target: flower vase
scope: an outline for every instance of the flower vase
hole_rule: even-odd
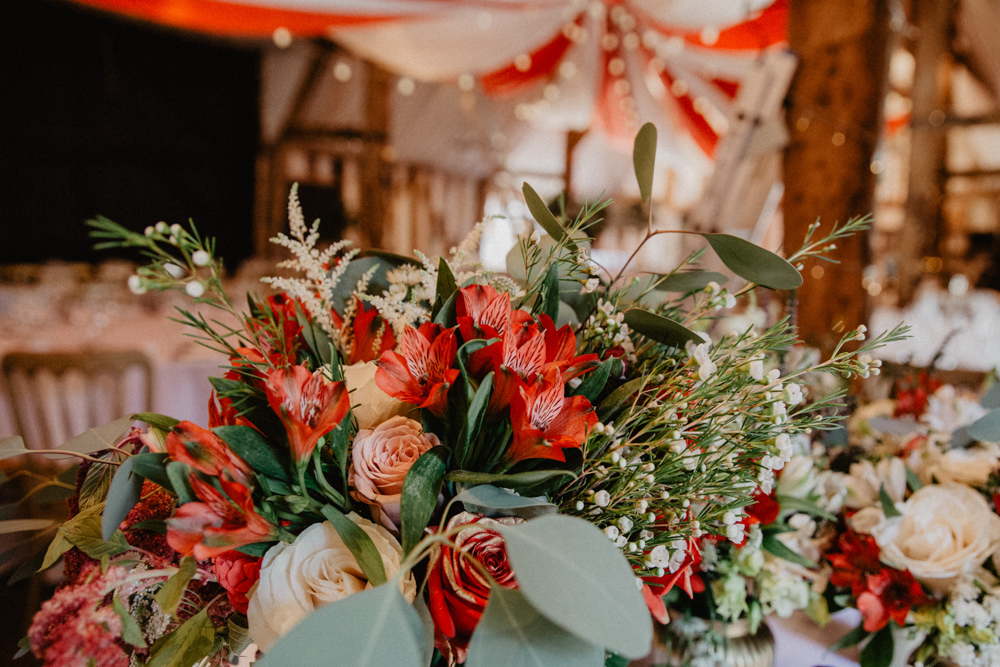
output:
[[[670,667],[774,667],[775,639],[766,623],[761,622],[756,632],[752,632],[748,621],[744,618],[731,623],[671,614],[671,624],[662,627],[659,639],[664,644],[665,662],[656,664],[664,664]]]

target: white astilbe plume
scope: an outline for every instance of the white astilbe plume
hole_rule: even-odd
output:
[[[341,340],[331,316],[333,291],[357,250],[344,251],[335,267],[334,260],[351,242],[346,240],[340,241],[321,251],[315,247],[319,237],[318,229],[320,220],[316,220],[311,227],[307,228],[297,194],[297,184],[294,184],[289,194],[288,209],[290,237],[280,232],[270,241],[289,250],[294,258],[279,263],[278,268],[287,268],[304,274],[304,278],[266,277],[260,280],[277,290],[285,292],[291,297],[300,301],[312,320],[319,323],[335,342]]]

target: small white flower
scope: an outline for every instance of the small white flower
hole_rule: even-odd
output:
[[[174,223],[176,224],[171,225],[169,229],[172,235],[176,236],[180,234],[182,230],[182,227],[178,224]]]
[[[538,245],[541,241],[541,233],[537,230],[533,230],[530,236],[530,241],[536,245]]]
[[[610,495],[608,491],[604,490],[598,490],[594,495],[593,503],[601,507],[605,507],[609,504],[610,500]]]
[[[155,231],[161,234],[164,234],[168,232],[170,228],[165,222],[161,221],[156,223],[155,227]]]
[[[668,567],[670,563],[670,557],[668,549],[663,545],[658,545],[651,550],[648,555],[647,558],[655,567],[662,568]]]
[[[623,547],[627,544],[627,540],[628,539],[623,536],[619,535],[614,541],[615,543],[619,548]]]
[[[603,529],[604,534],[612,541],[616,540],[619,536],[620,532],[617,526],[613,525],[609,525]]]
[[[583,289],[585,293],[593,293],[598,287],[600,282],[598,278],[591,278],[586,281]]]
[[[152,236],[155,232],[155,230],[153,226],[147,226],[144,231],[145,236],[150,237],[148,236]]]
[[[634,525],[632,520],[624,516],[619,518],[617,523],[620,528],[622,532],[626,533],[631,531]]]
[[[176,279],[178,279],[185,275],[187,272],[184,268],[176,264],[172,263],[168,263],[164,265],[165,271],[171,276]]]
[[[185,292],[191,297],[196,299],[201,297],[205,293],[205,288],[202,282],[198,281],[191,281],[185,287]]]
[[[749,373],[753,379],[759,382],[763,380],[764,376],[764,368],[762,360],[752,360],[749,365]]]
[[[131,275],[128,280],[128,287],[134,294],[139,295],[146,293],[146,288],[141,277],[137,275]]]

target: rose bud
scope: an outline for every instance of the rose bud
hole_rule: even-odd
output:
[[[235,610],[243,614],[247,614],[249,590],[258,582],[262,558],[249,556],[233,550],[223,553],[215,558],[214,567],[215,574],[220,584],[227,592],[229,600]]]
[[[490,592],[490,583],[476,567],[470,564],[466,556],[471,556],[480,562],[498,584],[506,588],[518,588],[507,558],[504,540],[492,527],[522,523],[523,519],[515,517],[501,517],[493,519],[463,511],[448,522],[447,528],[465,525],[469,526],[452,538],[459,549],[444,546],[435,548],[431,555],[428,578],[428,607],[435,626],[435,646],[447,659],[450,665],[465,662],[470,639],[486,607]]]
[[[397,530],[400,523],[400,504],[402,487],[406,475],[412,465],[422,454],[440,443],[436,435],[423,433],[420,423],[406,417],[396,416],[380,424],[373,430],[363,429],[357,433],[352,446],[352,466],[350,472],[350,484],[354,490],[352,494],[355,499],[373,506],[373,513],[381,524],[392,530]]]

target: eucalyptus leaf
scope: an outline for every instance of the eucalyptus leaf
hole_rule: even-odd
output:
[[[147,647],[142,631],[137,622],[131,615],[125,607],[118,595],[112,595],[112,608],[121,620],[121,639],[133,646],[143,648]]]
[[[338,509],[330,505],[324,505],[321,509],[321,513],[331,522],[344,543],[355,557],[356,561],[368,580],[374,586],[378,586],[386,581],[384,567],[381,557],[370,536],[345,514]]]
[[[148,424],[153,427],[165,432],[168,432],[181,422],[172,417],[156,413],[148,412],[132,414],[130,418],[134,421],[140,421]]]
[[[776,254],[738,237],[720,233],[701,233],[725,265],[737,275],[749,281],[768,288],[787,290],[796,289],[802,285],[803,280],[798,271],[788,262]]]
[[[610,376],[612,367],[621,363],[618,359],[612,357],[607,359],[587,376],[576,389],[570,390],[570,395],[579,395],[583,396],[593,403],[603,390]]]
[[[217,435],[239,456],[254,470],[275,479],[287,482],[292,482],[289,462],[280,460],[271,446],[261,433],[252,427],[243,425],[227,425],[214,428],[213,432]]]
[[[544,501],[518,495],[514,492],[491,485],[482,484],[465,490],[454,497],[453,501],[463,504],[467,510],[488,515],[499,513],[505,515],[515,515],[525,517],[531,517],[543,513],[551,513],[556,511],[556,507],[550,503]]]
[[[538,470],[507,474],[482,473],[464,470],[456,470],[448,473],[445,477],[448,481],[468,485],[490,485],[503,488],[514,489],[534,487],[544,482],[560,477],[575,477],[573,472],[562,470]]]
[[[1000,382],[996,382],[985,394],[981,400],[981,405],[986,408],[992,410],[1000,407]]]
[[[534,218],[539,224],[555,241],[560,242],[567,238],[567,234],[565,230],[548,208],[545,203],[533,188],[525,181],[522,187],[522,192],[529,210]],[[567,244],[573,244],[572,240]]]
[[[606,398],[601,402],[597,409],[598,417],[605,422],[614,417],[624,406],[628,402],[643,388],[645,379],[640,377],[629,381],[617,388]]]
[[[977,441],[986,442],[1000,442],[1000,409],[996,409],[988,413],[967,427],[969,435]]]
[[[691,270],[687,271],[680,271],[666,276],[655,283],[654,290],[681,293],[688,293],[702,290],[711,282],[715,282],[721,286],[728,282],[728,276],[721,273],[704,270]]]
[[[634,331],[663,344],[675,347],[683,347],[687,341],[698,343],[705,342],[698,334],[688,329],[679,323],[665,317],[643,309],[633,308],[624,312],[624,322]]]
[[[103,425],[90,429],[83,433],[72,438],[57,449],[84,454],[90,454],[99,450],[111,448],[117,444],[128,430],[133,422],[132,417],[125,417]],[[51,454],[49,458],[64,458],[60,454]]]
[[[636,585],[633,570],[616,546],[594,525],[582,519],[553,513],[515,526],[497,526],[504,538],[507,553],[522,593],[538,611],[552,622],[582,639],[629,658],[638,659],[648,654],[652,640],[652,622],[644,600]]]
[[[118,466],[107,493],[102,519],[102,536],[103,540],[109,540],[132,509],[140,501],[144,479],[133,473],[133,458],[129,457]]]
[[[181,601],[185,590],[197,571],[197,563],[193,556],[186,556],[181,562],[177,572],[170,577],[166,581],[153,597],[166,615],[174,616]]]
[[[314,611],[275,644],[257,664],[261,667],[330,667],[332,659],[336,664],[354,667],[424,667],[423,658],[427,641],[423,625],[417,612],[401,595],[398,588],[398,580],[360,592]]]
[[[474,631],[469,646],[467,667],[601,667],[604,663],[604,649],[588,642],[549,621],[535,609],[520,590],[493,586],[486,608]]]
[[[215,628],[208,614],[207,606],[183,623],[172,633],[157,640],[151,648],[146,667],[175,667],[199,664],[202,659],[212,650],[215,638]]]
[[[425,636],[424,655],[421,665],[430,665],[434,652],[434,644],[435,628],[434,621],[424,600],[423,596],[418,595],[414,601],[413,606],[418,615],[422,624]]]
[[[657,129],[652,123],[647,122],[640,129],[635,139],[633,150],[633,165],[643,204],[648,203],[651,197],[654,173],[657,138]]]
[[[7,458],[14,456],[31,453],[25,448],[23,440],[20,436],[12,436],[10,437],[0,438],[0,459]]]
[[[921,426],[912,418],[895,418],[875,416],[868,419],[867,422],[869,428],[889,435],[906,436],[919,430]]]
[[[403,557],[407,555],[422,537],[436,505],[446,467],[449,451],[443,446],[436,446],[425,452],[412,464],[404,479],[401,492],[401,538]]]

